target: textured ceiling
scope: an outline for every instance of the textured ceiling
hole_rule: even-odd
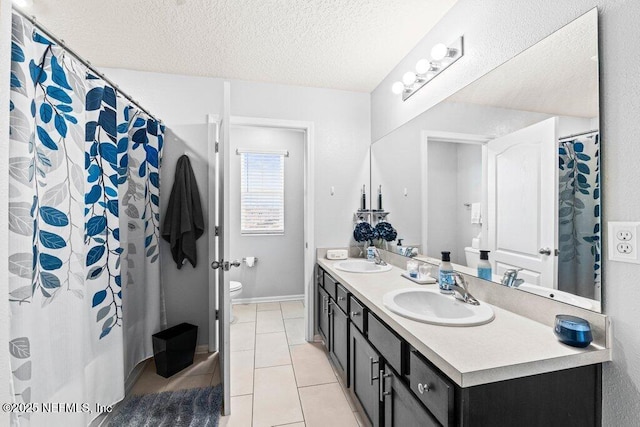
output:
[[[206,76],[370,92],[458,0],[154,0],[34,0],[34,5],[25,11],[36,16],[38,20],[75,50],[97,66],[190,75]]]
[[[598,54],[597,21],[597,13],[593,11],[582,16],[450,97],[447,101],[472,103],[504,108],[558,115],[590,118],[599,117],[598,63],[596,59]]]

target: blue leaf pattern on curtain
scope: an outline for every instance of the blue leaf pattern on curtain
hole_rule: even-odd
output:
[[[9,158],[9,228],[11,243],[9,256],[10,348],[14,397],[17,403],[55,401],[61,391],[90,403],[111,404],[122,398],[124,391],[123,287],[122,264],[126,264],[122,238],[146,248],[146,259],[157,267],[140,275],[150,274],[150,283],[158,283],[159,168],[161,161],[164,127],[133,108],[101,79],[87,73],[86,68],[38,32],[33,25],[14,13],[12,23]],[[131,181],[141,191],[143,203],[137,216],[142,222],[143,236],[121,234],[121,224],[131,216],[122,212],[122,203]],[[13,425],[28,425],[43,414],[13,414]],[[70,416],[67,425],[87,425],[94,415],[78,413]],[[129,137],[142,128],[145,136],[138,146]],[[144,345],[135,362],[149,356],[149,349]],[[132,177],[130,156],[140,159]],[[159,313],[157,323],[147,327],[157,329],[161,321]],[[145,307],[145,299],[138,299],[138,307]],[[162,293],[154,288],[146,292]],[[155,299],[151,304],[161,306]],[[139,335],[140,329],[131,330]]]
[[[599,164],[599,134],[559,142],[559,238],[560,252],[558,268],[558,289],[589,298],[595,298],[595,288],[599,288],[601,280],[601,234]]]
[[[115,89],[107,85],[102,81],[89,76],[87,83],[90,88],[86,95],[87,116],[86,131],[85,169],[88,176],[88,184],[85,199],[85,235],[87,278],[92,296],[92,306],[95,310],[97,322],[101,322],[101,339],[108,335],[114,327],[122,325],[122,297],[121,290],[120,257],[122,250],[119,240],[118,186],[122,178],[127,179],[120,164],[125,152],[118,150],[118,134],[117,130],[118,102]]]

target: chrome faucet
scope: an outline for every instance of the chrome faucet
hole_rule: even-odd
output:
[[[382,259],[380,254],[377,248],[374,248],[374,262],[376,265],[385,266],[388,264]]]
[[[501,282],[503,286],[512,287],[517,287],[524,283],[524,280],[517,277],[518,276],[518,272],[522,270],[522,268],[518,268],[514,269],[509,269],[505,271]]]
[[[467,290],[467,284],[464,278],[460,273],[455,272],[451,275],[453,275],[455,283],[450,285],[450,289],[454,291],[454,297],[459,300],[472,305],[480,305],[479,301],[472,296]]]

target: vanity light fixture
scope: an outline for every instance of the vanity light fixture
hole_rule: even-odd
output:
[[[415,71],[410,71],[404,74],[401,81],[394,82],[391,89],[395,95],[402,95],[403,101],[407,99],[413,94],[463,56],[463,36],[461,36],[448,46],[442,43],[434,45],[431,51],[430,59],[422,58],[416,64]]]

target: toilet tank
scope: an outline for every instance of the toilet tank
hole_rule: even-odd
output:
[[[477,268],[478,264],[480,260],[480,253],[479,249],[476,249],[472,247],[465,247],[465,251],[466,265],[471,268]]]

